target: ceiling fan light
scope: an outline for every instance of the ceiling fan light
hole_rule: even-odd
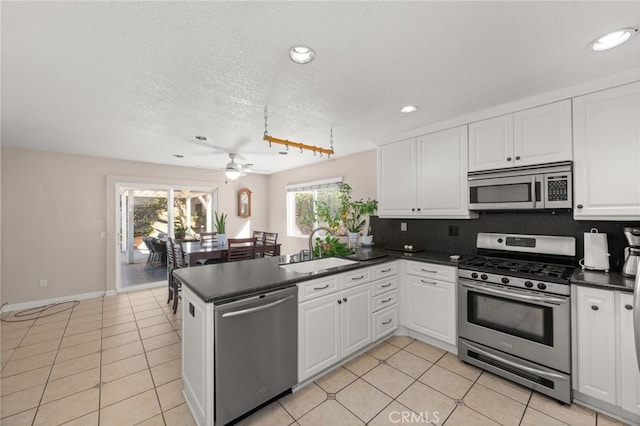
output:
[[[242,174],[238,171],[234,170],[226,170],[225,173],[226,177],[230,180],[237,180],[241,175]]]
[[[591,49],[595,51],[602,51],[610,49],[618,46],[622,44],[631,38],[637,31],[637,29],[631,28],[625,28],[618,30],[614,31],[600,37],[598,39],[591,43]]]

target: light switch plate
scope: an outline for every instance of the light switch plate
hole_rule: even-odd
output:
[[[405,222],[401,222],[401,231],[407,231],[407,223]]]

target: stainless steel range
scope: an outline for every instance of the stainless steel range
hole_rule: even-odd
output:
[[[574,270],[575,258],[575,237],[479,233],[477,237],[478,257],[459,264],[458,305],[458,355],[461,360],[477,366],[566,403],[571,403],[570,294],[569,279]]]

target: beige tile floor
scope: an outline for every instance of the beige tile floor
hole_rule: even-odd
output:
[[[166,302],[166,288],[154,289],[80,301],[78,305],[60,305],[34,316],[16,318],[15,313],[4,313],[1,327],[0,424],[5,425],[190,425],[194,423],[182,395],[180,338],[181,334],[180,311],[174,316]],[[456,356],[408,337],[394,336],[365,353],[293,394],[284,397],[243,420],[242,425],[387,425],[432,423],[449,425],[612,425],[620,423],[578,405],[564,406],[548,398],[495,376],[459,362]]]

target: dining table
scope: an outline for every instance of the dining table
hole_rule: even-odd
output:
[[[213,242],[202,243],[198,241],[192,242],[183,242],[182,246],[185,259],[185,263],[189,266],[196,266],[199,260],[218,259],[226,259],[228,246],[227,245],[221,246]],[[255,254],[270,252],[273,252],[273,256],[280,256],[280,244],[265,244],[258,242],[255,247]]]

